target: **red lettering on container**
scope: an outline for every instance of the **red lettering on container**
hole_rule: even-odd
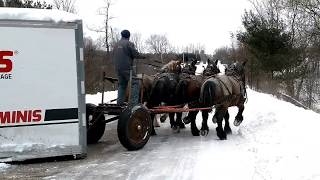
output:
[[[0,112],[0,118],[1,124],[11,123],[10,122],[10,112]]]
[[[0,73],[7,73],[11,72],[13,68],[13,64],[11,60],[9,59],[5,59],[5,57],[9,56],[9,57],[13,56],[14,52],[13,54],[13,51],[0,51],[0,68]],[[1,67],[2,66],[4,65],[6,67]]]
[[[40,122],[42,118],[41,110],[26,110],[24,111],[12,111],[0,112],[0,121],[1,125],[11,125],[15,124],[24,123]]]
[[[41,110],[37,110],[33,111],[33,122],[39,122],[41,119]]]

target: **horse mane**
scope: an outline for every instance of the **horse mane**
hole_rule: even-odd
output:
[[[191,59],[191,62],[190,63],[186,63],[184,67],[182,68],[181,72],[185,74],[194,75],[195,75],[196,69],[197,69],[196,65],[197,61],[196,59]]]
[[[244,75],[244,65],[245,63],[236,62],[231,64],[225,69],[225,74],[228,76],[233,76],[238,78],[242,78]]]
[[[173,73],[180,73],[181,69],[181,61],[177,60],[171,60],[170,62],[164,65],[161,69],[161,70],[164,74],[166,72]]]
[[[211,61],[209,58],[207,62],[208,62],[208,64],[206,68],[205,68],[202,74],[205,76],[210,76],[220,73],[220,69],[217,66],[218,61],[217,60],[215,61]]]

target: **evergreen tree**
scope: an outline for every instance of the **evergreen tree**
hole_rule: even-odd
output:
[[[6,0],[5,5],[5,7],[13,7],[20,8],[24,8],[23,2],[20,0]]]
[[[0,0],[0,7],[4,7],[4,3],[3,0]]]
[[[52,9],[52,5],[48,4],[45,2],[42,3],[38,1],[33,3],[33,8],[44,9]]]
[[[25,8],[30,8],[47,9],[52,9],[52,5],[45,3],[47,2],[42,2],[38,1],[34,2],[33,0],[6,0],[5,3],[5,5],[2,1],[4,7],[8,7]],[[0,5],[1,7],[1,3],[0,1]],[[0,0],[1,1],[3,0]]]
[[[298,62],[293,62],[294,58],[290,58],[293,56],[293,48],[289,34],[285,32],[283,27],[280,23],[277,26],[269,25],[267,20],[251,12],[248,13],[246,12],[243,18],[243,24],[246,30],[245,32],[241,32],[237,34],[237,39],[242,43],[246,45],[255,58],[261,70],[267,72],[271,72],[272,75],[274,71],[281,71],[296,65]]]

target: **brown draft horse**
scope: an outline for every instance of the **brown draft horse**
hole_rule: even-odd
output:
[[[196,65],[197,61],[196,59],[191,59],[191,63],[190,64],[186,64],[181,70],[181,74],[180,74],[179,78],[182,79],[185,77],[189,77],[191,75],[195,75],[196,69],[197,69]],[[163,114],[160,118],[160,120],[162,123],[167,119],[168,115],[169,114]],[[177,113],[177,118],[181,118],[182,117],[182,113]],[[183,124],[182,127],[183,128],[184,128]]]
[[[201,107],[199,100],[200,96],[200,92],[202,84],[205,80],[206,79],[219,73],[221,72],[217,66],[218,60],[214,61],[208,60],[208,64],[204,71],[202,75],[190,75],[181,77],[178,85],[176,89],[176,93],[180,104],[188,104],[189,109],[190,108],[194,108]],[[199,111],[192,111],[188,113],[188,114],[183,120],[185,124],[187,124],[191,122],[191,131],[194,136],[199,136],[200,132],[197,127],[196,122],[196,117]],[[205,110],[203,111],[202,112],[202,116],[203,120],[207,120],[208,118],[209,110]],[[207,123],[203,124],[201,130],[201,135],[206,135],[208,131],[208,128],[204,126]]]
[[[207,79],[202,85],[200,95],[200,101],[202,105],[208,107],[215,106],[216,110],[212,120],[217,122],[218,126],[216,129],[217,135],[221,141],[227,139],[227,134],[232,131],[227,120],[223,129],[222,122],[229,107],[234,106],[238,106],[239,110],[235,118],[234,125],[239,126],[243,120],[242,114],[244,110],[244,103],[246,99],[245,80],[245,76],[244,67],[246,62],[240,63],[239,61],[228,66],[225,72],[225,75],[220,75]],[[202,123],[207,123],[206,121]]]
[[[166,64],[161,68],[160,73],[153,75],[141,74],[137,74],[137,77],[140,81],[140,103],[142,103],[142,104],[148,101],[150,97],[152,87],[155,77],[161,73],[175,73],[177,74],[181,72],[181,61],[175,60],[171,60],[170,62]],[[128,85],[126,92],[126,99],[128,103],[129,93],[129,87]]]
[[[181,61],[177,60],[171,60],[170,62],[166,64],[161,68],[160,73],[180,73],[181,71]]]
[[[172,60],[161,68],[160,73],[150,76],[151,75],[142,74],[138,74],[137,77],[140,81],[140,103],[145,104],[146,102],[147,107],[151,107],[154,106],[155,96],[156,98],[157,94],[155,91],[152,91],[154,84],[155,81],[164,74],[170,74],[173,76],[178,76],[179,73],[181,73],[181,61]],[[126,95],[128,101],[129,95],[129,88],[127,88]],[[155,134],[154,127],[152,126],[153,131],[152,134]],[[152,120],[156,121],[156,120],[152,114]]]
[[[161,103],[165,103],[165,104],[170,106],[175,105],[177,104],[176,97],[174,93],[179,80],[179,74],[173,73],[160,73],[155,79],[153,83],[149,100],[147,102],[147,107],[149,108],[153,108],[157,106],[161,105]],[[184,124],[181,122],[176,123],[174,120],[174,113],[169,113],[171,128],[176,129],[180,124]],[[155,135],[154,127],[152,127],[152,134]],[[154,114],[151,114],[151,119],[154,119]]]
[[[153,83],[151,92],[149,100],[146,107],[150,108],[158,106],[162,103],[164,103],[169,106],[176,105],[178,104],[178,100],[176,94],[176,88],[179,82],[181,73],[159,73],[156,77]],[[182,121],[182,113],[177,113],[177,117],[175,121],[174,115],[175,117],[175,113],[169,113],[169,116],[171,127],[174,131],[175,132],[179,132],[181,127],[182,128],[186,128],[183,122]],[[187,69],[189,73],[195,73],[196,68],[195,65],[196,62],[190,64],[183,68],[184,70]],[[155,134],[154,127],[153,129],[153,134]],[[151,118],[153,118],[153,114]]]

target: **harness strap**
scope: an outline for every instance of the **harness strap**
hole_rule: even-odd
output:
[[[215,78],[218,79],[219,83],[223,85],[227,90],[230,95],[232,95],[232,94],[230,90],[226,84],[219,78]],[[229,77],[228,76],[228,78],[229,78]]]

